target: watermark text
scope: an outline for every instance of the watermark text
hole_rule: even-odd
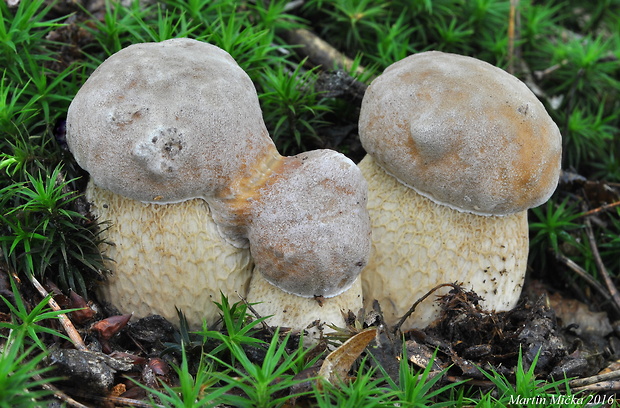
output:
[[[545,395],[529,397],[510,395],[510,399],[509,404],[526,405],[555,405],[559,406],[564,405],[581,405],[594,404],[592,405],[606,404],[611,405],[616,399],[616,395],[606,395],[591,394],[587,395]]]

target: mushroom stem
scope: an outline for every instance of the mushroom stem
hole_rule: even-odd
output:
[[[363,306],[362,297],[362,279],[356,279],[352,286],[344,292],[337,296],[329,298],[309,298],[292,295],[281,290],[268,282],[258,268],[255,268],[249,286],[247,298],[253,305],[254,310],[263,317],[271,316],[266,321],[272,326],[288,327],[299,331],[304,330],[310,344],[315,343],[323,333],[334,332],[327,326],[346,327],[345,315],[350,310],[356,313]]]
[[[364,296],[366,307],[371,307],[374,299],[379,300],[386,322],[394,325],[420,297],[437,284],[459,282],[466,288],[475,290],[484,300],[481,305],[489,310],[502,311],[514,308],[520,295],[525,274],[529,240],[526,211],[504,216],[483,216],[454,210],[436,203],[407,187],[385,172],[369,154],[358,165],[370,185],[368,206],[372,228],[372,249],[369,263],[362,273]],[[437,317],[438,308],[435,295],[422,302],[402,328],[425,327]],[[440,295],[447,293],[449,287],[435,292]]]
[[[84,195],[91,204],[91,213],[100,220],[110,221],[110,225],[104,232],[105,241],[112,244],[102,244],[102,250],[109,259],[108,267],[112,272],[105,283],[99,289],[102,298],[126,312],[134,313],[137,317],[158,314],[173,322],[178,321],[176,308],[182,310],[191,326],[198,329],[204,317],[212,325],[220,314],[214,302],[220,300],[220,290],[229,296],[235,291],[245,293],[250,279],[253,263],[248,249],[240,249],[226,243],[219,233],[211,217],[208,205],[202,199],[194,199],[180,203],[163,205],[142,203],[97,187],[91,180]]]

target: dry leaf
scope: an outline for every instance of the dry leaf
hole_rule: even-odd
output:
[[[569,299],[562,297],[560,294],[556,293],[549,296],[549,301],[557,316],[562,322],[565,327],[569,325],[577,325],[574,330],[578,336],[586,332],[593,335],[606,336],[613,331],[609,318],[605,312],[594,312],[589,309],[587,305],[575,299]]]
[[[345,379],[354,362],[361,354],[370,342],[375,338],[377,329],[367,329],[353,336],[326,357],[319,371],[319,375],[331,383],[340,379]]]
[[[100,339],[103,339],[107,340],[111,338],[123,328],[124,328],[130,319],[133,314],[125,314],[123,315],[112,316],[97,322],[91,326],[91,330],[97,332],[99,335]]]
[[[73,291],[70,291],[71,308],[79,308],[81,309],[70,313],[71,318],[73,322],[79,324],[83,324],[93,319],[96,313],[89,305],[80,295]]]

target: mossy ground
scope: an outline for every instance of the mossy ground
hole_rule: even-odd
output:
[[[66,307],[83,307],[78,297],[69,297],[71,287],[95,306],[98,302],[91,289],[104,276],[98,223],[89,217],[87,205],[80,197],[87,176],[76,166],[63,141],[63,125],[69,103],[89,74],[109,55],[132,43],[187,36],[214,43],[228,51],[250,75],[258,90],[267,126],[280,151],[287,154],[317,148],[335,148],[358,162],[365,155],[356,133],[359,107],[365,86],[388,65],[413,53],[433,49],[474,56],[512,72],[534,90],[561,129],[564,141],[563,178],[550,202],[530,212],[529,300],[511,316],[486,315],[459,292],[445,301],[464,313],[447,318],[431,330],[405,333],[405,347],[385,330],[377,338],[391,340],[364,352],[365,359],[351,366],[353,379],[345,385],[313,387],[304,378],[318,374],[317,351],[303,353],[295,344],[244,318],[247,308],[222,301],[223,324],[196,335],[173,329],[160,320],[128,323],[99,308],[95,317],[70,315],[92,353],[99,347],[127,351],[133,360],[128,371],[118,364],[110,384],[97,392],[83,387],[59,382],[64,406],[80,406],[65,397],[91,391],[84,403],[90,406],[148,404],[144,398],[148,392],[164,406],[209,406],[217,401],[238,406],[291,406],[294,402],[314,406],[389,406],[399,401],[436,406],[554,406],[552,395],[572,395],[565,385],[547,377],[557,366],[569,375],[585,377],[615,358],[620,347],[613,325],[620,315],[620,299],[616,291],[620,248],[620,134],[620,2],[453,0],[428,1],[310,0],[305,2],[206,0],[117,3],[102,1],[20,1],[0,3],[0,250],[2,254],[0,292],[7,302],[0,311],[4,341],[0,363],[0,406],[33,406],[53,404],[35,375],[49,376],[39,355],[43,351],[53,357],[57,350],[74,346],[49,332],[62,330],[28,280],[29,275],[43,281]],[[607,405],[619,388],[613,377],[575,386]],[[306,29],[340,52],[324,62],[298,32]],[[376,313],[352,318],[345,337],[377,324]],[[428,365],[428,353],[437,348],[437,366]],[[573,403],[563,398],[561,406],[583,406],[592,399]],[[404,352],[409,358],[396,363],[392,357]],[[498,348],[499,338],[506,340],[512,349]],[[468,361],[479,361],[485,373],[469,365]],[[452,367],[440,376],[441,363]],[[354,357],[352,345],[342,350]],[[100,362],[109,354],[101,353],[94,359]],[[429,371],[417,371],[425,363]]]

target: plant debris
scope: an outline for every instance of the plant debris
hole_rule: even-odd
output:
[[[534,300],[523,299],[513,310],[495,313],[484,310],[478,305],[480,299],[476,293],[455,285],[449,293],[438,298],[441,309],[440,316],[427,328],[410,330],[405,333],[407,358],[419,367],[424,367],[431,361],[440,369],[449,369],[450,374],[462,378],[485,379],[478,367],[488,370],[492,369],[513,381],[520,352],[523,359],[524,370],[528,370],[536,360],[535,373],[539,378],[556,379],[594,375],[605,367],[607,358],[612,356],[610,346],[612,340],[607,338],[611,332],[611,326],[590,326],[589,322],[600,322],[600,315],[584,311],[584,305],[577,306],[581,313],[571,314],[581,321],[584,329],[575,331],[578,327],[574,320],[565,325],[558,318],[552,304],[566,316],[562,308],[575,307],[575,302],[571,300],[560,301],[558,295],[553,295],[553,303],[545,292]],[[437,357],[431,359],[433,350],[437,350]],[[604,352],[602,347],[608,347]]]
[[[89,389],[96,393],[101,393],[109,391],[115,383],[115,374],[118,372],[127,372],[133,368],[133,364],[128,358],[115,358],[101,352],[77,350],[78,349],[51,349],[46,359],[47,364],[53,367],[57,370],[53,374],[66,377],[67,382],[79,387]]]

